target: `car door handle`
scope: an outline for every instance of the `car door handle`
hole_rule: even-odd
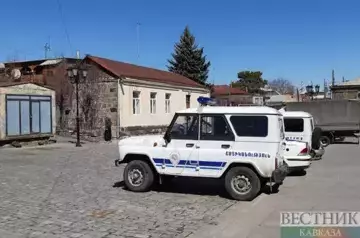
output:
[[[186,147],[190,148],[194,146],[194,144],[186,144]]]
[[[226,149],[230,148],[230,145],[226,144],[224,144],[220,146],[222,147],[220,148]]]

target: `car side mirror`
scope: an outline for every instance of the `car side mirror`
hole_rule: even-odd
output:
[[[166,132],[164,136],[164,139],[167,144],[170,143],[171,140],[171,136],[170,132]]]

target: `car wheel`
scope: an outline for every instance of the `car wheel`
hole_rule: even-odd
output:
[[[258,194],[261,188],[261,182],[259,178],[255,172],[251,169],[246,167],[232,167],[227,173],[225,177],[225,187],[228,193],[233,199],[241,201],[250,201],[254,199]]]
[[[124,181],[127,188],[132,191],[137,192],[144,192],[150,190],[151,186],[153,185],[154,179],[154,173],[152,169],[148,163],[144,161],[138,160],[134,160],[127,164],[124,171]]]
[[[331,144],[331,139],[327,136],[322,136],[320,139],[321,146],[326,147]]]
[[[322,132],[321,128],[317,127],[313,130],[312,137],[312,142],[311,147],[316,150],[320,148],[321,144],[321,136]]]

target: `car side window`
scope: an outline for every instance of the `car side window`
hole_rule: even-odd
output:
[[[242,116],[238,115],[240,116],[232,116],[231,115],[230,120],[238,137],[267,137],[268,133],[268,117],[266,116]]]
[[[226,141],[230,141],[234,140],[234,135],[232,131],[227,122],[226,118],[222,115],[202,115],[201,118],[201,125],[200,123],[201,128],[200,139],[203,140],[215,140]]]
[[[285,132],[303,132],[304,130],[304,120],[300,118],[285,118],[284,122],[285,126]]]
[[[199,115],[177,115],[175,122],[174,122],[170,131],[171,137],[173,139],[193,140],[197,140],[198,138],[198,130],[199,124],[198,119]]]

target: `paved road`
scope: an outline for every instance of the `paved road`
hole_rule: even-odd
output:
[[[279,210],[360,210],[358,187],[360,183],[358,172],[360,168],[360,148],[356,145],[334,145],[328,148],[324,160],[315,162],[306,176],[288,178],[277,194],[262,195],[252,202],[237,202],[224,198],[223,186],[215,181],[179,179],[170,187],[163,187],[148,193],[133,193],[123,189],[122,178],[122,168],[113,167],[113,162],[117,155],[116,144],[86,144],[81,148],[76,148],[70,144],[58,144],[35,148],[11,149],[0,149],[0,237],[13,238],[46,238],[70,237],[74,238],[151,237],[256,237],[279,238]]]
[[[312,166],[305,176],[297,177],[287,177],[277,194],[267,195],[262,195],[250,203],[237,203],[226,211],[220,216],[213,221],[219,224],[215,226],[206,225],[188,238],[216,238],[220,237],[225,238],[237,238],[241,237],[252,238],[280,238],[280,232],[279,224],[281,211],[360,211],[360,195],[359,191],[360,183],[360,149],[359,145],[347,144],[340,145],[332,145],[326,149],[326,155],[322,160],[313,162]]]
[[[113,163],[117,155],[116,144],[87,144],[80,148],[74,148],[74,145],[61,146],[56,144],[51,146],[32,149],[0,149],[0,237],[8,238],[17,237],[75,237],[90,238],[105,237],[173,237],[177,235],[184,237],[199,229],[202,225],[212,223],[214,218],[236,202],[219,196],[223,188],[218,184],[205,181],[198,181],[184,184],[181,180],[175,182],[179,188],[165,188],[147,193],[134,193],[124,190],[122,186],[122,169],[114,167]]]

